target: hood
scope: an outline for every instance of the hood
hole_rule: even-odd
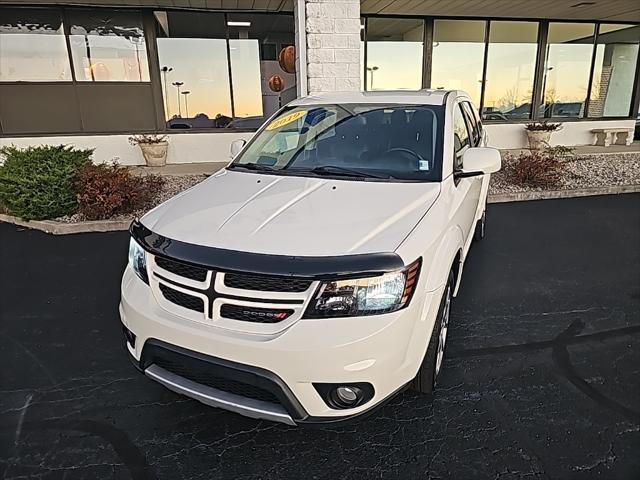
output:
[[[320,178],[281,176],[222,170],[205,181],[160,205],[143,217],[140,221],[155,233],[183,242],[232,250],[279,255],[308,256],[327,256],[395,251],[400,244],[435,201],[440,191],[439,183],[403,183],[352,181]]]

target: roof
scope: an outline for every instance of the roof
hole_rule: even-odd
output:
[[[444,104],[446,96],[451,91],[447,90],[429,90],[425,89],[411,91],[407,90],[387,91],[353,92],[336,92],[316,94],[294,100],[290,105],[307,105],[337,103],[353,103],[408,104],[435,105],[440,105]]]

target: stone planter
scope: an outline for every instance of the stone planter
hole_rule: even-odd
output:
[[[153,143],[140,143],[138,144],[141,150],[147,166],[158,167],[166,165],[166,161],[168,148],[168,142],[164,141],[163,142]]]
[[[532,130],[534,131],[526,130],[530,150],[541,150],[548,146],[550,146],[549,144],[552,131],[550,130]]]

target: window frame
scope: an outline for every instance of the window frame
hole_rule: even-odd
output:
[[[538,26],[537,48],[535,61],[534,76],[532,87],[532,107],[529,117],[525,119],[493,120],[481,119],[482,123],[487,125],[498,124],[524,124],[537,121],[559,121],[565,123],[587,121],[627,120],[635,119],[640,106],[640,47],[638,51],[638,58],[636,62],[636,71],[628,116],[614,116],[588,117],[588,102],[592,88],[588,88],[583,115],[579,117],[556,117],[544,118],[540,106],[542,95],[542,78],[546,56],[546,51],[548,36],[548,27],[550,23],[571,23],[582,24],[586,23],[595,25],[592,52],[591,68],[589,74],[589,87],[593,80],[598,35],[602,24],[614,24],[640,26],[640,22],[613,20],[598,20],[586,19],[574,20],[531,18],[515,18],[511,17],[497,18],[474,16],[467,17],[444,15],[400,15],[378,14],[362,14],[361,18],[365,21],[365,32],[369,18],[420,19],[424,21],[425,38],[423,44],[423,83],[422,88],[428,89],[431,85],[433,41],[433,25],[435,20],[479,20],[487,22],[484,48],[482,88],[481,94],[483,102],[486,82],[486,71],[491,23],[501,21],[524,22],[536,22]],[[365,58],[362,75],[366,82],[367,75],[366,68],[366,55],[368,42],[365,34],[364,42]],[[483,108],[483,104],[475,105],[480,112]]]

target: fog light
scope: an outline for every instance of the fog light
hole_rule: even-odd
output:
[[[338,387],[336,390],[337,399],[347,405],[350,405],[356,403],[361,393],[360,390],[355,387]]]
[[[375,393],[373,386],[370,383],[362,382],[357,383],[343,384],[317,383],[313,384],[317,391],[329,407],[333,409],[350,409],[358,407],[366,403],[372,399]]]
[[[136,335],[124,326],[122,327],[125,338],[127,342],[131,347],[131,348],[135,348]]]

